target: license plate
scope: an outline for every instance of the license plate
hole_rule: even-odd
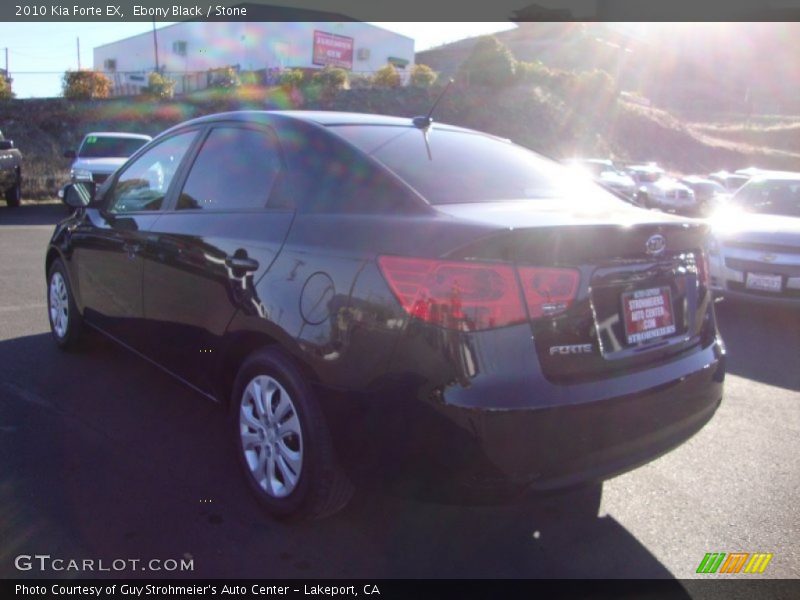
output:
[[[764,291],[780,293],[782,289],[782,277],[779,275],[775,275],[755,273],[747,273],[746,282],[746,288],[760,291]]]
[[[676,330],[672,308],[670,287],[658,287],[622,293],[622,299],[626,338],[628,344],[638,344],[649,340],[674,334]]]

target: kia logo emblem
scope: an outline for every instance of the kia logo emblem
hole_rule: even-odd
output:
[[[661,234],[657,234],[652,236],[647,240],[645,245],[646,249],[646,254],[654,256],[659,255],[665,251],[666,247],[666,239]]]
[[[761,260],[765,262],[771,262],[775,261],[778,257],[774,254],[770,254],[768,253],[761,256]]]

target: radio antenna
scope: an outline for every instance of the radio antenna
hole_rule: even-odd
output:
[[[432,115],[437,106],[454,81],[451,77],[448,82],[431,107],[427,115],[414,117],[412,120],[413,125],[422,131],[428,157],[432,162],[432,155],[429,140],[429,133],[433,120]]]

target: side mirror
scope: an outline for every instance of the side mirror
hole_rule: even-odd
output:
[[[72,159],[76,159],[76,154],[75,150],[69,149],[70,150],[66,150],[63,154],[64,158]]]
[[[63,197],[65,204],[73,208],[82,208],[87,206],[94,201],[95,193],[95,183],[80,181],[66,186],[65,185]]]
[[[0,140],[0,150],[9,150],[14,148],[14,144],[13,140],[9,140],[5,139],[7,140]]]

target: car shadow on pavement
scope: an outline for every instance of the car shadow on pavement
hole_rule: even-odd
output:
[[[360,493],[342,513],[323,521],[296,523],[277,522],[262,514],[240,476],[228,435],[227,412],[136,356],[99,336],[80,353],[65,353],[56,349],[48,333],[0,341],[0,453],[8,459],[0,462],[0,505],[4,518],[0,573],[4,577],[59,576],[54,572],[36,573],[16,571],[13,558],[20,554],[44,553],[67,558],[140,559],[191,559],[191,572],[125,570],[111,573],[69,573],[73,576],[324,578],[672,578],[672,574],[614,517],[579,514],[566,507],[555,517],[531,508],[529,504],[483,507],[433,504],[373,491]],[[680,598],[684,590],[676,580],[675,590]]]
[[[795,308],[773,307],[726,299],[715,306],[719,328],[726,345],[728,354],[727,365],[728,372],[742,377],[795,391],[800,391],[800,371],[797,367],[797,359],[800,355],[800,310]]]
[[[27,204],[14,208],[0,207],[0,227],[12,225],[14,226],[29,225],[54,225],[68,217],[71,211],[63,204]]]

